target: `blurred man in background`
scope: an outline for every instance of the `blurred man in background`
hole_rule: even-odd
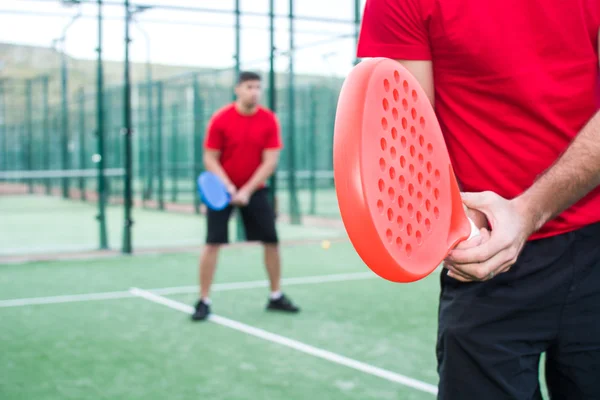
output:
[[[235,89],[236,101],[226,106],[215,113],[209,122],[205,141],[204,156],[205,169],[217,175],[223,181],[232,197],[231,204],[221,211],[207,210],[207,232],[206,243],[200,259],[200,296],[192,316],[192,320],[204,320],[210,315],[210,302],[209,294],[214,275],[221,246],[228,242],[228,223],[234,207],[240,208],[247,241],[261,241],[264,245],[264,262],[270,282],[271,291],[266,309],[287,312],[298,312],[299,308],[290,301],[281,291],[280,283],[281,275],[281,265],[274,209],[269,199],[266,181],[276,170],[282,145],[279,123],[274,113],[260,106],[261,82],[260,76],[252,72],[241,72]],[[247,268],[245,264],[239,268]]]

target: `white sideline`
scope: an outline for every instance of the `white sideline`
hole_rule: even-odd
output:
[[[80,302],[129,298],[133,295],[127,291],[118,291],[116,292],[110,292],[42,297],[0,300],[0,308],[15,307],[33,305],[38,305]],[[371,279],[377,276],[370,272],[362,272],[360,273],[334,274],[282,279],[283,286],[313,284],[333,282],[340,282]],[[225,283],[213,284],[212,291],[224,291],[268,287],[269,283],[267,280]],[[155,293],[164,295],[194,293],[198,291],[198,286],[183,286],[181,287],[176,287],[149,289],[148,290]]]
[[[285,346],[310,355],[378,377],[424,392],[436,395],[438,391],[436,386],[399,374],[364,363],[332,352],[308,345],[304,343],[251,326],[230,319],[215,315],[210,315],[209,320],[215,323],[265,340]],[[185,313],[190,314],[194,312],[194,308],[188,305],[163,297],[151,292],[137,288],[130,288],[131,294]]]

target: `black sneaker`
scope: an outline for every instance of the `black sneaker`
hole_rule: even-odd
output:
[[[195,307],[195,311],[193,315],[192,313],[191,319],[195,321],[199,321],[207,319],[210,313],[210,306],[201,300],[198,300],[198,301]]]
[[[274,300],[270,298],[267,306],[267,310],[281,311],[295,313],[300,311],[298,307],[293,304],[289,299],[282,294],[279,298]]]

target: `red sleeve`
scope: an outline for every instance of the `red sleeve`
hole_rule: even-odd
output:
[[[394,59],[417,60],[431,60],[431,53],[428,34],[424,0],[366,0],[361,26],[357,52],[357,57],[382,57]]]
[[[275,114],[271,114],[271,125],[264,149],[280,149],[284,147],[282,142],[280,125],[278,119]]]
[[[218,114],[215,114],[209,121],[207,126],[206,135],[204,143],[204,147],[208,149],[215,150],[222,150],[223,137],[222,132],[219,121]]]
[[[600,33],[600,2],[597,0],[588,0],[588,9],[584,11],[589,19],[589,27],[592,41],[594,44],[596,51],[599,51],[600,45],[599,41]]]

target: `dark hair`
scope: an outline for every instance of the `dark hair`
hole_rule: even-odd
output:
[[[245,71],[240,73],[238,80],[238,84],[248,81],[258,80],[259,82],[262,78],[256,73],[248,71]]]

